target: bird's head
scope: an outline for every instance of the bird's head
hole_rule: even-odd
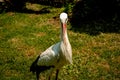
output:
[[[68,16],[66,12],[65,14],[64,12],[60,14],[60,20],[62,24],[66,24],[68,20]]]

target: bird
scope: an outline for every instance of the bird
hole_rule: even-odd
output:
[[[39,80],[39,76],[41,72],[48,70],[50,70],[50,72],[48,76],[48,80],[50,80],[52,76],[53,71],[57,71],[56,72],[55,80],[59,79],[58,78],[58,75],[61,68],[66,65],[71,64],[72,64],[73,60],[72,62],[72,48],[68,38],[67,30],[68,14],[64,12],[61,13],[59,19],[60,17],[61,30],[61,34],[60,32],[61,36],[60,41],[58,43],[54,44],[45,50],[45,51],[38,55],[38,56],[35,61],[34,61],[30,67],[30,71],[34,73],[35,71],[36,73],[37,80]]]

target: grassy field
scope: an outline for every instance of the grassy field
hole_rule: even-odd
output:
[[[40,14],[23,12],[9,12],[0,14],[0,80],[35,80],[35,74],[33,74],[29,71],[29,67],[36,57],[36,56],[42,52],[47,48],[53,44],[58,42],[60,39],[60,30],[59,15],[63,10],[63,8],[55,8],[47,6],[44,6],[33,4],[30,7],[28,3],[28,8],[36,11],[43,10]],[[120,80],[120,34],[114,33],[100,33],[99,35],[93,36],[83,33],[75,32],[69,29],[70,27],[70,23],[68,23],[68,31],[69,39],[71,43],[73,51],[73,65],[69,65],[62,67],[64,68],[60,71],[59,78],[61,80]],[[41,74],[41,76],[42,80],[45,80],[45,76],[47,76],[47,72],[45,72]],[[53,75],[53,80],[54,78],[54,73]]]

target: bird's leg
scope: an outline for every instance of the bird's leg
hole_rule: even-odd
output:
[[[48,80],[50,80],[52,78],[49,76]]]
[[[54,68],[51,68],[48,75],[49,75],[48,78],[48,80],[50,80],[53,72],[54,70]]]
[[[37,80],[39,80],[39,72],[36,72],[36,76]]]
[[[58,78],[59,69],[57,69],[56,72],[56,76],[55,80],[59,79]]]

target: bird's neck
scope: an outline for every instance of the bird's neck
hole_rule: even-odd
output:
[[[69,42],[67,32],[67,25],[65,24],[61,24],[61,28],[62,26],[61,31],[61,41],[62,41],[66,44]]]
[[[70,63],[71,65],[72,61],[72,51],[70,43],[68,37],[67,32],[67,28],[66,24],[63,24],[61,30],[61,40],[62,44],[61,45],[61,49],[62,53],[61,54],[63,58],[64,56],[63,60],[65,58],[66,63]]]

